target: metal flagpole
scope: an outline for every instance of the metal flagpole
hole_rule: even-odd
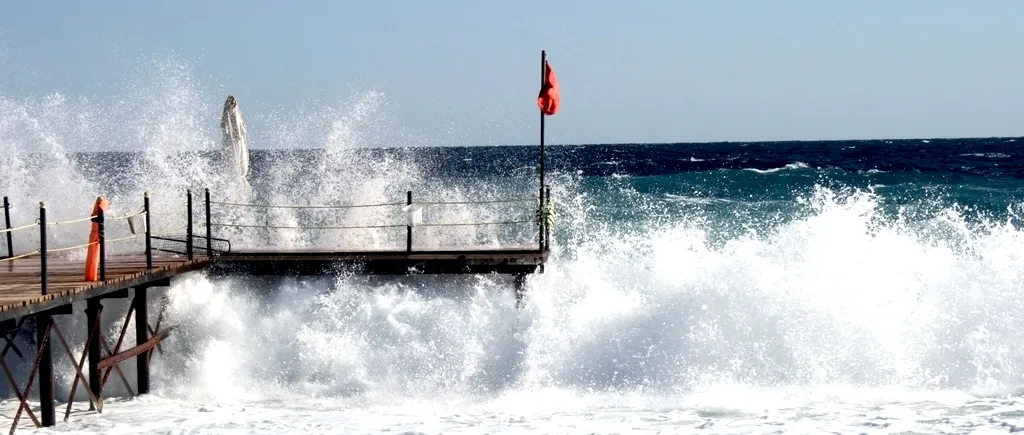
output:
[[[538,212],[539,224],[539,236],[538,234],[539,249],[543,252],[544,246],[544,228],[545,224],[544,220],[545,200],[544,194],[545,178],[545,114],[543,110],[540,110],[540,141],[539,170],[540,174],[539,181],[539,202],[540,207]],[[546,60],[546,51],[542,49],[541,56],[541,88],[542,92],[547,83],[546,79],[547,75]]]

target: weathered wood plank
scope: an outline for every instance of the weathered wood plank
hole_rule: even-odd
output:
[[[145,254],[126,255],[120,254],[108,256],[105,266],[107,279],[102,282],[84,281],[85,261],[79,258],[51,257],[47,259],[47,295],[41,295],[41,269],[38,255],[0,263],[0,312],[6,312],[19,308],[56,300],[110,286],[117,288],[117,284],[139,279],[149,274],[161,274],[174,273],[175,269],[195,263],[182,256],[157,255],[153,257],[153,268],[147,272]],[[197,257],[197,262],[203,260]]]

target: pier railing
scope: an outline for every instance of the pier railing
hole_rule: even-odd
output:
[[[471,227],[492,227],[497,226],[536,225],[534,242],[523,240],[527,243],[536,243],[537,250],[543,251],[549,248],[550,227],[553,220],[553,212],[550,206],[541,206],[537,197],[520,197],[489,199],[461,200],[414,199],[413,191],[406,191],[404,201],[393,201],[376,203],[318,204],[261,204],[211,200],[210,190],[206,188],[204,202],[206,236],[202,238],[208,243],[207,254],[214,255],[208,244],[220,239],[213,237],[213,228],[275,231],[280,230],[318,231],[325,230],[335,231],[366,230],[402,231],[405,237],[404,250],[410,253],[415,252],[414,228]],[[230,208],[311,210],[328,211],[341,211],[355,209],[399,209],[402,217],[398,219],[386,219],[366,224],[345,225],[337,224],[277,225],[266,223],[246,223],[219,221],[212,218],[214,206],[220,209]],[[532,212],[532,216],[524,218],[459,221],[430,221],[423,218],[424,207],[491,205],[496,204],[531,204],[530,208],[520,209],[523,211]],[[545,203],[550,204],[550,187],[545,190]]]
[[[13,261],[21,259],[38,258],[41,294],[47,295],[50,273],[48,261],[52,255],[86,251],[86,258],[83,264],[84,281],[106,281],[107,275],[108,245],[144,238],[144,252],[147,271],[153,269],[153,240],[160,236],[155,235],[152,226],[149,194],[145,193],[140,209],[120,215],[110,215],[101,207],[96,207],[93,214],[87,216],[65,220],[49,220],[47,216],[47,205],[42,201],[38,208],[38,218],[29,223],[12,227],[11,216],[12,205],[7,197],[3,197],[4,221],[4,228],[0,230],[6,245],[6,255],[0,258],[0,266],[7,264],[13,267]],[[69,246],[52,247],[48,245],[54,228],[72,226],[91,223],[88,242]],[[38,231],[38,243],[34,250],[16,253],[12,234],[23,231]],[[126,222],[129,234],[110,238],[108,232],[112,224],[118,222]],[[91,267],[95,269],[95,276],[91,277],[88,271]]]
[[[105,281],[107,277],[108,245],[143,238],[146,270],[152,270],[154,253],[159,252],[185,256],[191,261],[198,255],[213,257],[232,251],[230,238],[214,237],[214,228],[260,229],[267,230],[383,230],[404,231],[405,241],[404,252],[414,253],[413,229],[419,227],[483,227],[536,224],[534,245],[539,252],[549,249],[550,230],[553,220],[549,186],[540,197],[445,201],[441,200],[414,200],[413,191],[406,191],[405,201],[367,204],[259,204],[212,200],[210,190],[204,189],[202,220],[198,226],[195,221],[192,190],[186,192],[186,224],[181,228],[153,232],[149,193],[144,193],[141,208],[121,215],[108,215],[104,208],[97,205],[92,215],[61,221],[48,221],[46,203],[39,203],[38,218],[32,222],[12,227],[11,214],[12,206],[8,197],[3,197],[4,227],[0,232],[6,245],[6,255],[0,258],[0,268],[6,264],[13,266],[15,260],[38,257],[41,292],[46,296],[48,288],[48,259],[54,254],[86,251],[83,271],[86,275],[85,281]],[[362,225],[286,225],[252,224],[214,220],[214,206],[240,208],[342,210],[361,208],[378,208],[399,207],[405,222],[388,221]],[[487,204],[531,204],[534,216],[518,219],[470,221],[423,221],[423,206],[486,205]],[[90,223],[88,243],[57,247],[47,246],[53,228]],[[38,231],[38,244],[31,251],[16,253],[12,234],[22,231]],[[111,223],[127,222],[127,234],[110,238]],[[90,276],[89,269],[95,270],[95,276]]]

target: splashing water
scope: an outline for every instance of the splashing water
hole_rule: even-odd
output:
[[[1024,239],[1018,225],[1019,182],[1011,178],[992,210],[976,210],[938,193],[944,185],[921,173],[851,172],[819,168],[810,157],[792,156],[790,162],[749,171],[726,168],[654,175],[596,176],[564,170],[551,174],[558,213],[552,256],[544,274],[529,277],[527,306],[517,313],[506,276],[380,278],[343,274],[326,277],[211,277],[199,272],[178,278],[166,292],[165,322],[180,328],[153,362],[153,395],[108,407],[117,412],[78,415],[72,425],[84,431],[212,431],[242,428],[247,432],[372,431],[515,431],[560,432],[651,431],[687,427],[726,432],[909,430],[963,432],[1015,429],[1023,410],[1016,393],[1024,383],[1023,322]],[[253,159],[255,183],[251,198],[218,170],[218,96],[199,87],[188,64],[162,61],[144,64],[126,95],[89,99],[57,95],[19,99],[0,93],[0,151],[4,193],[12,197],[15,222],[33,220],[37,201],[48,202],[53,220],[83,217],[98,194],[110,196],[116,214],[136,209],[145,190],[154,198],[154,226],[184,225],[183,190],[209,187],[218,200],[249,199],[267,204],[402,203],[406,189],[420,198],[454,200],[535,195],[532,175],[464,176],[445,172],[446,162],[412,150],[368,151],[368,147],[392,146],[384,94],[373,90],[286,122],[278,118],[246,120],[265,150],[307,146],[311,151],[264,151]],[[281,231],[270,233],[237,229],[218,233],[240,246],[355,246],[379,248],[399,246],[405,235],[383,231]],[[401,219],[393,206],[332,212],[222,208],[214,216],[223,223],[356,225]],[[460,228],[417,232],[417,240],[432,247],[534,241],[533,226],[510,230]],[[439,220],[497,220],[518,212],[514,207],[431,209]],[[83,227],[56,228],[56,243],[68,246],[85,238]],[[83,342],[84,318],[60,319],[77,343]],[[71,385],[70,366],[60,362],[57,386]],[[75,154],[108,149],[111,142],[130,154]],[[106,318],[108,336],[119,332],[120,319]],[[35,235],[25,233],[16,244],[32,247]],[[716,159],[702,155],[685,161],[711,165]],[[969,178],[960,184],[997,189]],[[111,396],[125,391],[110,383]],[[647,156],[658,165],[656,149]]]

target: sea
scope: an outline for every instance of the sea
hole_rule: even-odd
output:
[[[80,386],[63,421],[75,370],[61,348],[55,349],[58,423],[39,430],[22,414],[18,433],[100,434],[529,433],[561,434],[1008,433],[1024,430],[1024,168],[1023,137],[770,142],[554,145],[546,147],[546,178],[554,211],[550,258],[542,273],[528,276],[523,306],[517,309],[510,277],[498,275],[367,277],[346,269],[322,276],[249,277],[191,272],[150,293],[150,321],[177,328],[153,356],[151,393],[133,398],[115,372],[108,381],[103,413],[91,411]],[[133,108],[58,95],[23,99],[0,94],[0,192],[10,198],[13,225],[34,222],[42,201],[49,221],[73,221],[87,215],[98,195],[111,199],[108,218],[134,213],[149,195],[153,232],[181,235],[187,219],[186,192],[191,190],[196,231],[205,230],[205,192],[210,191],[212,233],[237,249],[403,248],[406,228],[348,228],[373,225],[404,225],[407,194],[422,206],[423,223],[488,223],[413,229],[416,249],[537,245],[536,207],[540,188],[538,146],[364,146],[384,128],[372,122],[380,97],[374,93],[288,128],[248,120],[249,132],[277,129],[251,151],[252,180],[249,186],[229,176],[219,156],[218,100],[177,82],[162,103]],[[50,248],[86,242],[88,222],[55,225],[47,236]],[[77,359],[83,350],[85,309],[76,304],[75,315],[57,317]],[[112,345],[122,325],[127,301],[104,301],[104,330]],[[15,253],[32,251],[39,240],[36,230],[14,233]],[[18,409],[14,393],[5,385],[0,410],[5,425]],[[108,224],[108,238],[132,236],[127,219]],[[23,386],[30,359],[6,354]],[[111,244],[111,252],[138,250],[139,238]],[[14,339],[23,351],[31,350],[32,333],[28,329]],[[124,376],[135,390],[134,364],[124,364]],[[197,110],[189,98],[215,101]],[[369,205],[356,208],[305,208],[326,205]]]

